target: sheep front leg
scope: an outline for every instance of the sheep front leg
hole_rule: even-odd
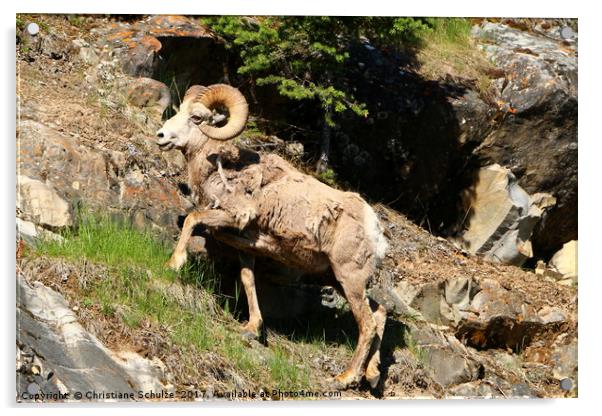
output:
[[[241,280],[244,288],[248,303],[249,315],[248,323],[242,328],[242,336],[246,339],[257,339],[261,334],[261,332],[263,321],[258,302],[255,284],[254,267],[254,257],[250,255],[240,253],[241,273]]]
[[[237,223],[236,219],[231,215],[221,210],[214,209],[212,210],[205,210],[195,211],[189,214],[186,218],[176,247],[170,259],[166,264],[166,266],[176,271],[180,269],[187,259],[187,253],[186,248],[195,226],[199,224],[202,224],[208,227],[235,227]]]

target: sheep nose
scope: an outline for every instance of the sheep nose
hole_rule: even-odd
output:
[[[157,137],[159,138],[163,138],[164,137],[164,133],[162,131],[158,131],[157,133]]]

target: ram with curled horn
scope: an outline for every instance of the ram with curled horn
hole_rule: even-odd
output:
[[[366,290],[368,280],[376,271],[387,248],[387,243],[375,212],[358,194],[334,189],[299,171],[276,154],[242,151],[229,140],[243,132],[248,114],[246,99],[237,89],[227,85],[220,84],[207,87],[193,86],[187,92],[177,114],[167,121],[157,133],[157,143],[162,150],[178,149],[183,152],[187,161],[189,184],[196,199],[197,207],[205,207],[190,213],[185,220],[179,240],[168,265],[177,270],[187,261],[186,245],[196,224],[203,224],[216,239],[241,252],[241,278],[249,304],[249,321],[242,329],[244,336],[259,336],[263,322],[255,288],[254,256],[263,256],[310,273],[321,273],[325,276],[324,284],[335,287],[347,300],[359,329],[359,338],[352,359],[345,371],[331,381],[338,388],[346,388],[359,383],[363,376],[374,387],[380,378],[380,345],[387,315],[384,307],[368,300]],[[223,107],[229,115],[227,122],[220,127],[214,110]]]

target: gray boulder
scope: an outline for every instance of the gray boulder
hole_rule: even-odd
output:
[[[18,175],[17,182],[18,186],[17,203],[17,207],[23,216],[43,226],[53,228],[60,228],[68,226],[73,223],[69,204],[63,199],[58,194],[52,187],[45,183],[27,176],[22,175]]]
[[[484,279],[480,281],[467,277],[465,278],[451,278],[439,283],[427,283],[420,285],[412,285],[402,282],[389,287],[376,287],[370,289],[369,296],[386,307],[388,311],[402,321],[425,323],[450,329],[458,339],[466,345],[479,349],[500,348],[508,348],[517,351],[547,335],[560,333],[565,325],[570,319],[569,313],[559,307],[543,307],[539,310],[534,308],[520,291],[514,291],[504,287],[494,279]]]
[[[39,282],[28,283],[21,275],[17,277],[17,343],[18,347],[17,366],[17,400],[22,401],[76,400],[95,401],[136,400],[140,400],[138,392],[150,392],[173,391],[173,387],[167,380],[163,365],[158,359],[148,360],[132,352],[115,353],[109,350],[79,324],[76,315],[63,296]],[[116,393],[130,397],[92,397],[89,392],[104,393]]]
[[[552,354],[552,358],[554,365],[554,377],[560,380],[567,378],[570,378],[576,381],[576,373],[578,366],[578,349],[577,340],[575,338],[567,344],[558,345],[554,350]]]
[[[520,265],[527,259],[533,256],[533,251],[530,239],[536,225],[542,218],[545,212],[557,202],[551,195],[541,193],[530,195],[519,185],[514,174],[510,170],[495,164],[480,169],[475,179],[475,185],[465,194],[464,203],[467,218],[464,231],[461,237],[461,245],[472,254],[480,254],[489,260],[509,264]]]
[[[406,336],[408,347],[420,360],[433,380],[441,386],[445,387],[475,380],[481,377],[483,370],[482,365],[465,346],[452,335],[448,335],[426,324],[408,324]]]

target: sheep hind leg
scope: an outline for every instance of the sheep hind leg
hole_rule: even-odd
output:
[[[348,272],[344,272],[338,268],[333,268],[337,279],[349,304],[352,313],[358,325],[359,333],[358,342],[351,361],[346,370],[342,373],[335,377],[332,383],[334,388],[341,389],[345,389],[359,384],[363,374],[365,364],[371,349],[372,342],[376,334],[376,323],[368,302],[365,291],[366,279],[357,278],[358,269],[352,268]]]
[[[166,264],[167,267],[177,271],[183,266],[187,259],[187,253],[186,249],[189,239],[191,238],[194,227],[199,224],[203,224],[209,227],[234,227],[236,224],[236,219],[231,215],[224,211],[215,209],[216,210],[203,210],[191,212],[185,219],[176,247],[170,259]]]
[[[242,335],[244,339],[255,339],[260,338],[263,321],[258,302],[255,284],[255,279],[253,270],[254,266],[254,257],[250,255],[241,253],[239,257],[241,264],[241,280],[244,288],[248,303],[249,313],[249,319],[247,324],[242,327]]]
[[[379,368],[380,362],[380,349],[386,322],[386,309],[381,305],[371,300],[371,304],[376,325],[376,334],[372,346],[371,353],[369,357],[365,375],[366,379],[372,388],[376,388],[380,379],[380,372]]]

